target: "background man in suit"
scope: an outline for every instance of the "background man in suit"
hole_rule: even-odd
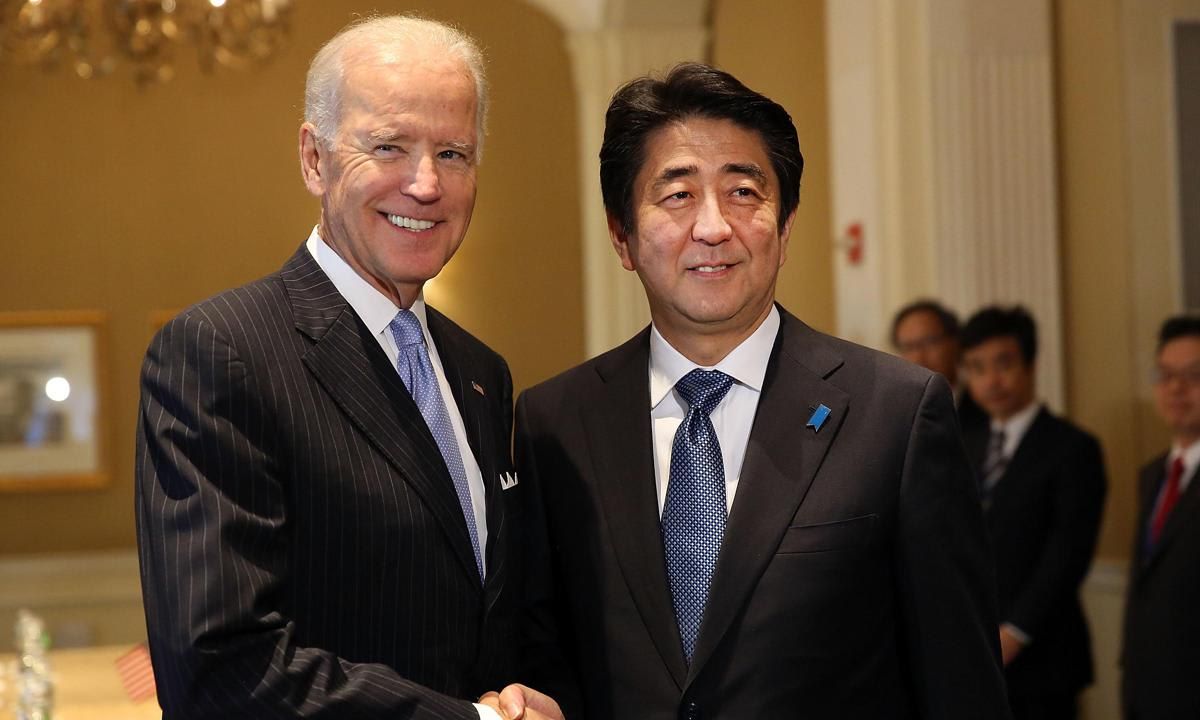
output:
[[[963,427],[986,420],[986,416],[959,382],[960,359],[961,351],[959,336],[960,324],[957,316],[942,304],[932,299],[920,299],[903,306],[894,316],[891,328],[891,343],[900,356],[909,361],[943,375],[949,382],[954,393],[960,423]]]
[[[144,600],[159,697],[166,718],[495,718],[494,711],[464,700],[510,680],[514,601],[514,487],[510,488],[511,379],[503,359],[423,301],[421,287],[449,261],[463,240],[473,209],[487,95],[482,58],[472,39],[440,23],[404,17],[369,19],[340,33],[316,55],[309,71],[299,153],[305,186],[322,201],[320,223],[280,272],[196,305],[169,323],[154,339],[144,363],[138,437],[137,517]]]
[[[959,368],[962,351],[959,341],[959,318],[938,300],[914,300],[898,310],[892,320],[892,347],[907,361],[940,373],[948,380],[954,393],[954,403],[959,412],[959,424],[964,427],[986,420],[986,415],[959,381]]]
[[[968,452],[979,472],[980,495],[995,557],[1001,624],[1000,637],[1011,705],[1015,718],[1069,720],[1077,715],[1077,693],[1093,680],[1089,634],[1079,600],[1079,589],[1094,554],[1107,484],[1100,448],[1093,436],[1047,411],[1035,398],[1034,374],[1037,343],[1034,320],[1023,308],[988,307],[969,318],[961,336],[968,388],[991,422],[963,430]]]
[[[969,467],[959,442],[949,388],[944,378],[896,358],[819,334],[773,303],[797,203],[803,162],[794,126],[783,108],[720,70],[684,63],[659,80],[644,77],[620,88],[610,104],[601,154],[601,182],[612,242],[625,268],[639,273],[654,323],[625,344],[527,392],[518,401],[517,462],[526,491],[530,557],[528,642],[529,676],[562,703],[568,718],[954,718],[1008,718],[998,658],[990,563]]]
[[[1165,321],[1160,333],[1154,391],[1157,409],[1173,435],[1170,451],[1152,460],[1141,470],[1139,486],[1140,524],[1135,538],[1124,629],[1123,664],[1123,703],[1128,720],[1163,720],[1200,717],[1200,611],[1200,484],[1196,480],[1200,459],[1200,316],[1179,316]]]

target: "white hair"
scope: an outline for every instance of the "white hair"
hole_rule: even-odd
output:
[[[476,159],[481,158],[487,118],[488,92],[483,52],[472,38],[453,26],[409,14],[367,17],[349,25],[327,42],[315,55],[307,73],[305,95],[305,120],[314,126],[317,138],[328,148],[338,133],[346,56],[352,50],[358,53],[375,51],[387,57],[387,51],[393,51],[401,56],[417,49],[435,51],[462,61],[474,81],[476,93]]]

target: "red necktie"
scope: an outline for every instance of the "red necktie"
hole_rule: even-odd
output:
[[[1157,544],[1166,521],[1179,498],[1180,492],[1180,486],[1184,469],[1181,455],[1175,459],[1170,468],[1167,481],[1160,504],[1151,524],[1151,545]]]

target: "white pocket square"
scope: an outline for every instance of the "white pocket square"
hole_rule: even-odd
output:
[[[516,473],[502,473],[500,476],[500,481],[502,490],[508,490],[518,485],[519,482]]]

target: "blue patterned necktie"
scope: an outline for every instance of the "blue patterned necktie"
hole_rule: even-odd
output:
[[[466,473],[450,419],[426,348],[421,324],[413,312],[405,309],[399,312],[389,326],[399,350],[397,369],[401,378],[412,396],[436,442],[453,482],[466,523],[480,577],[484,577],[479,538]]]
[[[705,371],[697,369],[690,372],[674,386],[690,407],[674,437],[671,456],[669,483],[661,523],[669,581],[685,660],[690,665],[704,614],[710,585],[723,539],[727,516],[725,481],[722,453],[710,414],[731,388],[732,378],[718,371]]]

